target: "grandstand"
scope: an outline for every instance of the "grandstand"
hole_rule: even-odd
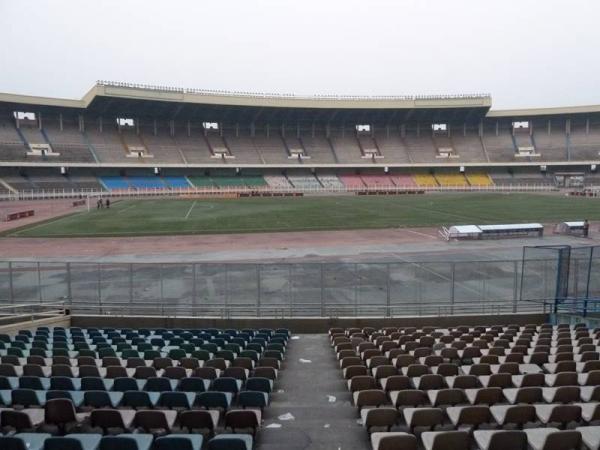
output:
[[[251,188],[339,189],[357,187],[372,189],[418,186],[437,189],[554,186],[556,173],[563,181],[571,175],[593,186],[600,145],[600,106],[500,111],[491,110],[491,99],[488,95],[380,98],[261,96],[222,93],[100,82],[80,100],[46,99],[0,93],[0,183],[5,192],[48,190],[110,189],[117,185],[136,189]],[[149,180],[172,169],[193,182]],[[113,181],[114,176],[134,179],[133,183]],[[246,180],[246,173],[258,178]],[[144,182],[134,177],[146,177]]]

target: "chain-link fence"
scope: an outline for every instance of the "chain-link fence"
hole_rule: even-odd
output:
[[[227,264],[197,263],[108,263],[66,262],[0,262],[0,304],[64,302],[74,313],[223,317],[329,317],[366,316],[385,317],[419,315],[485,314],[542,311],[540,304],[518,301],[521,288],[522,260],[501,261],[358,263]],[[542,273],[536,282],[542,283],[540,294],[551,292],[554,281]]]

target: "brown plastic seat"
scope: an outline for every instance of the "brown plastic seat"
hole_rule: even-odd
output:
[[[101,377],[101,375],[99,369],[96,365],[81,365],[83,366],[79,366],[79,376],[80,378],[87,377],[97,377],[97,378]]]
[[[429,369],[428,366],[423,365],[419,364],[412,364],[407,367],[403,369],[403,373],[407,376],[411,378],[420,377],[429,373]]]
[[[507,373],[497,373],[489,376],[487,387],[493,387],[508,388],[512,386],[512,381],[511,374]]]
[[[582,437],[580,432],[571,430],[562,431],[551,428],[537,428],[524,430],[527,435],[529,445],[532,450],[552,450],[579,449],[581,446]]]
[[[254,368],[254,363],[252,359],[247,357],[236,357],[232,362],[231,366],[234,367],[240,367],[250,371]]]
[[[386,393],[382,390],[376,389],[371,389],[367,390],[358,391],[353,393],[354,404],[360,409],[367,406],[370,407],[377,407],[385,405],[388,402]]]
[[[43,372],[42,366],[35,364],[25,364],[22,368],[24,376],[45,377],[44,370]]]
[[[218,376],[217,371],[218,370],[212,367],[199,367],[193,370],[193,377],[197,377],[205,379],[212,380],[216,379]]]
[[[65,377],[74,378],[74,375],[72,369],[70,365],[58,364],[54,364],[51,368],[51,376],[61,376]]]
[[[374,377],[370,376],[356,376],[349,380],[348,381],[348,389],[352,392],[373,389],[378,389],[377,383]]]
[[[122,366],[122,362],[120,358],[116,357],[103,357],[102,360],[102,367],[106,368],[112,366]]]
[[[189,369],[194,369],[198,367],[200,367],[200,363],[198,359],[193,357],[187,357],[179,359],[179,362],[182,367]]]
[[[135,413],[133,424],[136,428],[140,428],[147,432],[162,430],[168,434],[170,431],[170,425],[166,415],[169,413],[174,413],[174,411],[146,410],[140,410]]]
[[[476,430],[473,434],[478,447],[482,450],[527,450],[528,448],[527,434],[525,432],[517,430]]]
[[[238,430],[243,429],[251,429],[253,437],[256,433],[256,431],[260,425],[260,412],[255,410],[231,410],[226,412],[225,417],[225,428],[231,428],[234,433]]]
[[[368,373],[368,369],[363,365],[355,365],[347,367],[343,370],[344,378],[349,379],[350,379],[355,376],[363,375],[367,375]]]
[[[46,363],[45,358],[39,355],[31,355],[33,356],[28,356],[26,360],[26,364],[35,364],[41,366],[46,366]],[[58,363],[53,361],[53,364],[60,364]]]
[[[556,373],[552,386],[571,386],[578,385],[578,377],[576,372],[562,372],[557,374]]]
[[[396,357],[395,364],[393,365],[398,368],[407,367],[415,363],[415,359],[414,356],[408,354],[404,354]]]
[[[416,407],[429,404],[429,401],[425,392],[425,391],[413,389],[404,389],[406,390],[394,391],[390,391],[390,397],[393,405],[399,408],[402,407]]]
[[[187,373],[185,368],[180,366],[169,366],[164,369],[162,376],[167,378],[172,379],[178,380],[187,377]],[[240,368],[235,369],[240,369],[244,373],[244,369]]]
[[[77,358],[77,366],[96,366],[96,361],[94,357],[88,356],[80,356],[78,357]]]
[[[450,407],[446,409],[446,414],[455,426],[455,427],[468,426],[475,428],[492,421],[492,418],[490,410],[487,406],[474,405],[472,406],[462,406]]]
[[[253,371],[253,376],[256,377],[269,378],[267,379],[276,380],[277,378],[277,370],[271,367],[256,367]]]
[[[472,375],[460,375],[455,377],[452,386],[453,388],[462,389],[473,389],[477,388],[481,386],[479,380],[476,376]]]
[[[469,370],[469,374],[475,376],[490,375],[492,374],[490,365],[488,364],[481,363],[477,364],[474,364],[470,366]]]
[[[133,411],[125,411],[101,408],[92,410],[90,417],[90,425],[93,427],[98,427],[102,429],[104,434],[109,429],[121,429],[127,431],[131,425],[133,418]],[[127,416],[127,420],[123,419]]]
[[[381,428],[385,428],[388,432],[396,422],[398,413],[396,409],[391,407],[380,407],[376,408],[366,408],[361,411],[361,416],[363,424],[366,428],[368,433],[370,433],[372,427]]]
[[[248,378],[248,372],[246,368],[240,367],[227,367],[223,372],[222,376],[227,377],[233,378],[244,381]],[[181,379],[185,377],[185,369],[181,367],[174,367],[171,369],[183,369],[184,373]],[[167,371],[170,368],[166,368],[164,376],[167,376]],[[168,377],[171,378],[173,377]]]
[[[219,421],[220,411],[216,410],[189,410],[180,412],[178,419],[179,425],[190,433],[203,430],[206,430],[213,435]]]
[[[501,388],[497,387],[489,387],[485,388],[482,388],[471,391],[472,393],[472,404],[479,405],[493,405],[502,402],[503,396],[503,392]]]
[[[58,427],[60,433],[66,433],[71,425],[75,425],[78,421],[78,417],[76,413],[75,408],[71,400],[59,398],[61,399],[52,399],[47,401],[44,407],[44,420],[45,424],[54,425]]]
[[[137,357],[131,357],[126,360],[126,367],[129,368],[146,367],[146,362],[143,358]]]
[[[457,376],[459,372],[459,369],[457,365],[452,363],[442,363],[438,365],[436,369],[436,373],[445,377],[448,376]]]
[[[156,373],[156,369],[154,367],[144,366],[139,366],[135,368],[135,373],[134,371],[133,377],[139,380],[146,380],[149,378],[154,378],[158,376]]]
[[[53,356],[52,359],[52,364],[59,364],[72,365],[71,362],[70,358],[67,356]]]
[[[410,389],[410,378],[406,376],[402,375],[394,375],[388,377],[384,379],[380,379],[379,381],[382,387],[386,392],[403,390],[404,389]]]
[[[434,374],[426,374],[421,376],[417,379],[413,381],[417,389],[424,390],[437,390],[446,387],[444,377],[440,375]]]
[[[436,391],[434,396],[430,391],[429,395],[432,406],[436,407],[444,405],[445,406],[453,406],[462,404],[467,402],[464,391],[461,389],[452,388],[450,389],[443,389]]]
[[[417,450],[418,442],[416,437],[412,434],[401,432],[376,432],[371,434],[371,443],[373,450],[396,450],[400,449],[405,450]]]
[[[35,432],[37,428],[43,421],[43,415],[38,414],[36,418],[32,419],[33,412],[31,410],[27,411],[18,411],[9,409],[5,409],[0,412],[0,422],[5,429],[14,429],[17,433],[28,432]],[[38,410],[32,410],[37,412]]]
[[[106,367],[106,378],[110,378],[111,379],[115,378],[128,377],[127,369],[125,367],[118,365],[120,366],[110,366]]]
[[[470,444],[469,433],[465,431],[439,431],[437,432],[426,432],[422,433],[421,437],[425,450],[469,450]]]
[[[442,424],[443,422],[444,414],[441,408],[404,408],[402,412],[404,416],[406,424],[409,428],[410,432],[414,432],[415,427],[424,427],[431,429]]]
[[[164,369],[167,367],[173,366],[173,361],[171,358],[165,357],[161,357],[157,358],[154,358],[152,365],[156,370]]]

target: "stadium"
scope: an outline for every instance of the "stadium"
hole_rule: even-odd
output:
[[[124,1],[105,24],[101,7],[83,22],[66,14],[56,23],[44,6],[53,35],[80,30],[70,44],[88,46],[73,60],[50,49],[51,64],[38,48],[28,53],[28,35],[12,50],[36,68],[26,71],[15,59],[0,72],[0,450],[598,450],[600,439],[600,104],[594,105],[595,91],[587,90],[588,107],[573,99],[573,106],[510,107],[490,94],[378,95],[372,86],[359,95],[293,94],[177,87],[101,80],[74,97],[56,95],[61,85],[79,85],[86,70],[132,78],[146,68],[143,57],[168,67],[167,77],[154,67],[157,80],[183,80],[193,36],[204,36],[201,65],[190,76],[211,87],[210,76],[222,77],[224,86],[249,86],[254,67],[266,67],[255,85],[281,87],[273,65],[286,66],[286,77],[297,83],[324,65],[315,46],[307,59],[291,50],[294,19],[287,15],[281,41],[291,48],[260,47],[268,53],[245,65],[236,59],[260,32],[260,17],[235,22],[245,6],[227,12],[227,36],[210,36],[212,6],[203,6],[203,26],[190,22],[195,15],[173,18],[175,7],[165,8],[145,26],[121,21],[130,6]],[[362,77],[372,73],[383,83],[396,73],[386,59],[406,44],[387,47],[366,32],[369,14],[360,38],[373,43],[371,60],[342,30],[347,6],[335,12],[339,24],[325,33],[356,45],[352,68]],[[481,52],[469,67],[449,43],[468,84],[470,72],[531,101],[515,73],[481,75],[492,51]],[[437,91],[453,73],[444,54],[438,51],[432,61],[400,59],[407,82],[413,68]],[[173,56],[143,53],[160,41],[144,33],[165,27],[184,40],[167,39]],[[35,96],[5,86],[34,84],[40,79]],[[535,86],[543,90],[545,74],[535,66]],[[213,52],[226,50],[230,38],[237,52],[215,58]],[[0,35],[10,8],[0,4]],[[95,30],[107,48],[90,42]],[[302,47],[310,48],[311,33],[304,32]],[[108,55],[118,71],[110,71],[102,54]],[[12,72],[23,78],[22,84],[7,81]],[[355,72],[337,76],[341,87]],[[345,46],[323,42],[332,53]],[[31,34],[40,41],[46,23]],[[584,43],[585,26],[574,34]],[[39,20],[27,9],[32,25]],[[118,50],[108,44],[120,38]],[[441,77],[427,78],[427,69]]]

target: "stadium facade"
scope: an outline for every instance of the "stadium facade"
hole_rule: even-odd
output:
[[[80,101],[0,93],[0,189],[5,193],[42,190],[87,190],[265,188],[317,189],[322,188],[458,188],[501,186],[578,186],[595,184],[600,145],[600,105],[573,107],[495,111],[489,95],[379,97],[300,96],[190,90],[99,81]]]

